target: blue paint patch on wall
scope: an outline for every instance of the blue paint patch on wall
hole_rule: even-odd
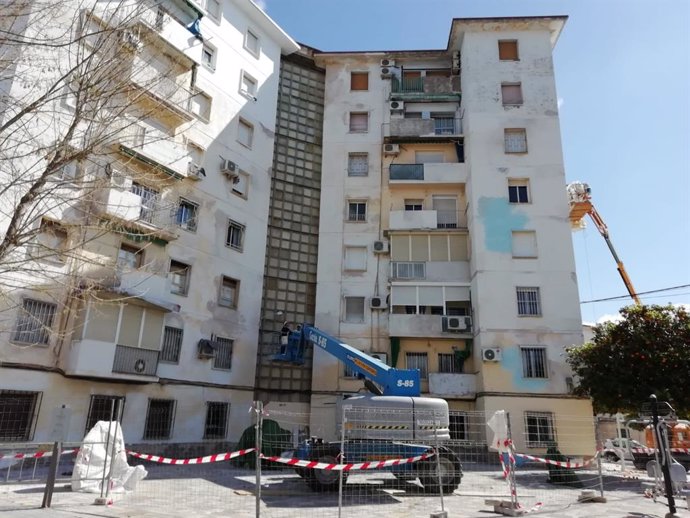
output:
[[[508,199],[504,197],[480,197],[478,203],[478,211],[480,219],[484,227],[485,247],[488,251],[503,253],[512,253],[512,236],[511,231],[525,229],[528,222],[528,217],[523,213],[517,211],[514,205],[509,204]]]
[[[518,347],[502,348],[502,359],[501,364],[502,368],[509,372],[512,377],[513,385],[516,391],[522,391],[531,392],[542,391],[547,388],[549,379],[541,379],[523,378],[523,371],[521,353]]]

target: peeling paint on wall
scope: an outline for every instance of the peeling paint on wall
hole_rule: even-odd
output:
[[[478,203],[478,208],[479,216],[484,228],[484,238],[486,250],[502,253],[512,253],[512,230],[520,230],[525,229],[529,219],[525,214],[517,211],[515,207],[509,204],[507,198],[499,197],[480,197]]]

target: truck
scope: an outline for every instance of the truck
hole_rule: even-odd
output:
[[[327,441],[316,436],[304,441],[293,451],[285,451],[282,456],[330,464],[367,462],[391,459],[406,459],[421,457],[417,462],[402,463],[385,468],[401,480],[419,480],[426,491],[452,493],[462,481],[462,466],[456,454],[444,444],[450,439],[448,402],[439,398],[421,397],[419,370],[396,369],[305,322],[292,331],[284,326],[280,352],[273,357],[273,361],[303,364],[307,347],[314,347],[334,356],[348,367],[363,381],[368,393],[355,395],[338,402],[338,416],[344,416],[340,441]],[[339,489],[340,471],[297,467],[296,471],[314,491],[331,491]],[[344,484],[349,472],[342,471]]]

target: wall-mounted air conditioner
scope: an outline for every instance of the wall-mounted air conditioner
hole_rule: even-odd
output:
[[[390,101],[389,103],[389,107],[391,112],[400,112],[404,111],[404,102],[400,101]]]
[[[215,349],[214,344],[211,340],[205,339],[201,339],[198,343],[198,358],[203,359],[209,359],[214,358],[215,354]]]
[[[383,353],[373,352],[372,353],[368,353],[369,355],[370,356],[379,360],[383,363],[387,365],[388,365],[387,359],[388,357],[387,353]]]
[[[502,353],[501,349],[496,347],[490,348],[482,348],[481,355],[482,353],[482,360],[486,362],[497,362],[501,361]]]
[[[374,253],[385,254],[389,252],[389,243],[388,241],[378,240],[380,241],[375,241],[373,245],[373,249]]]
[[[371,309],[385,309],[387,308],[387,304],[385,298],[379,296],[375,296],[370,298],[370,305]]]
[[[457,316],[442,316],[442,330],[445,331],[455,332],[468,331],[471,329],[471,316],[466,316],[461,315]]]
[[[397,144],[384,144],[383,149],[384,155],[398,155],[400,152],[400,146]]]
[[[382,67],[381,70],[381,78],[384,79],[388,79],[392,78],[393,74],[393,71],[391,67]]]
[[[380,65],[382,68],[387,67],[394,67],[397,65],[396,64],[395,60],[389,58],[385,58],[380,61]]]
[[[188,174],[190,178],[196,179],[200,179],[206,176],[205,169],[196,163],[190,162],[188,165]]]

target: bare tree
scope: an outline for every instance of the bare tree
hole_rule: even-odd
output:
[[[0,15],[0,334],[14,326],[14,315],[28,289],[67,308],[71,297],[83,297],[84,291],[117,285],[116,255],[101,253],[98,244],[103,235],[116,233],[146,241],[164,238],[181,219],[176,204],[166,203],[159,193],[168,183],[167,176],[184,176],[189,158],[183,144],[175,141],[176,130],[193,122],[189,105],[194,74],[192,63],[160,58],[160,31],[171,16],[154,2],[78,0],[59,2],[48,0],[4,0]],[[151,155],[160,141],[166,144],[165,152]],[[165,119],[161,124],[149,123],[150,118]]]

